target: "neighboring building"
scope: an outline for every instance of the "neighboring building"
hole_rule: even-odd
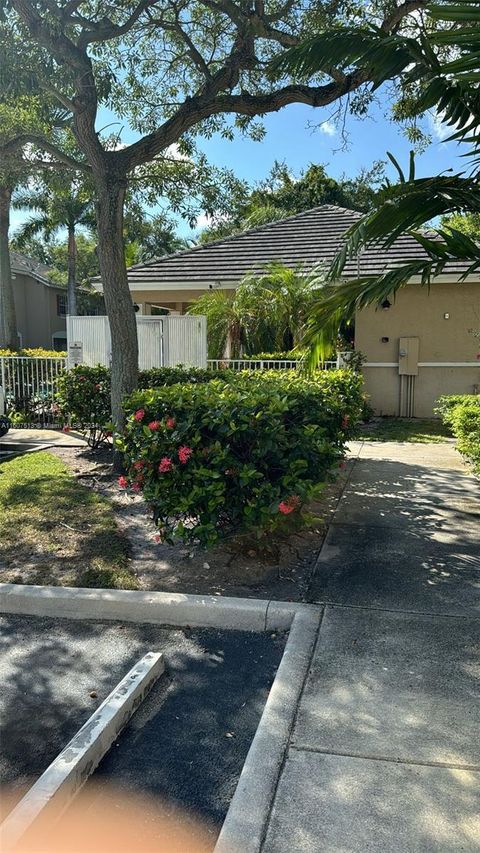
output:
[[[366,387],[376,411],[380,414],[424,417],[432,415],[434,404],[440,394],[477,393],[480,389],[480,362],[477,358],[480,342],[476,335],[480,330],[480,276],[459,284],[458,278],[465,268],[465,264],[450,264],[429,290],[414,281],[382,307],[370,308],[357,313],[355,321],[355,345],[366,357],[364,368]],[[184,313],[188,306],[208,289],[234,290],[246,273],[263,269],[268,262],[278,261],[293,267],[301,265],[308,269],[322,262],[328,265],[336,254],[346,231],[361,215],[345,208],[326,205],[231,237],[131,267],[127,272],[133,299],[142,314],[169,312]],[[393,265],[425,256],[423,250],[413,238],[404,234],[387,250],[379,246],[363,250],[358,258],[348,261],[342,275],[347,278],[381,273]],[[98,280],[93,284],[101,291],[101,284]]]
[[[19,344],[19,348],[32,348],[41,347],[47,349],[66,350],[66,329],[67,293],[65,288],[55,284],[48,278],[49,268],[43,264],[20,253],[11,251],[11,262]]]

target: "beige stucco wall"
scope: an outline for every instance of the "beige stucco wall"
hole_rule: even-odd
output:
[[[400,337],[419,337],[419,362],[418,375],[415,380],[415,417],[427,417],[432,415],[436,399],[442,394],[475,393],[480,389],[480,360],[477,367],[477,354],[480,350],[480,340],[473,335],[472,331],[480,331],[480,283],[454,283],[433,284],[430,290],[419,285],[410,285],[400,291],[388,310],[370,307],[357,313],[355,327],[355,345],[367,358],[364,370],[366,388],[377,414],[399,415],[399,385],[398,366],[392,367],[369,366],[369,363],[398,363],[399,341]],[[446,363],[470,363],[469,366],[422,367],[421,362]],[[382,337],[387,337],[389,342],[382,342]]]
[[[17,318],[17,328],[21,335],[21,342],[23,347],[42,347],[52,349],[52,335],[56,332],[66,331],[66,322],[64,317],[57,316],[57,306],[56,297],[57,293],[65,293],[64,289],[48,287],[28,276],[16,273],[13,278],[15,303]]]
[[[142,291],[136,290],[131,292],[133,302],[139,305],[142,314],[150,314],[150,305],[158,305],[180,313],[185,313],[187,306],[206,293],[206,289],[202,290],[186,290]]]

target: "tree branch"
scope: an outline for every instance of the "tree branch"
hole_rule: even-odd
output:
[[[106,17],[101,21],[93,25],[90,32],[85,31],[78,37],[77,46],[83,51],[90,43],[103,42],[120,37],[131,30],[133,26],[147,8],[155,5],[159,0],[141,0],[130,15],[123,24],[119,25],[116,24]]]
[[[427,6],[427,0],[406,0],[395,8],[384,20],[381,25],[380,29],[387,33],[395,31],[395,30],[404,18],[413,12],[418,10]]]
[[[81,171],[87,173],[91,172],[90,166],[86,163],[79,161],[64,152],[48,140],[40,135],[25,133],[18,136],[10,140],[1,146],[0,153],[7,159],[10,157],[14,158],[15,154],[27,145],[34,145],[43,151],[55,158],[55,161],[76,171]],[[36,161],[22,158],[21,162],[29,163],[31,164]]]
[[[325,106],[357,88],[368,80],[367,76],[363,71],[355,74],[346,75],[341,83],[333,82],[322,86],[314,87],[303,85],[288,85],[270,93],[252,95],[244,91],[240,95],[227,94],[219,94],[212,98],[205,95],[187,99],[174,116],[165,122],[161,127],[124,149],[119,154],[128,171],[150,160],[171,144],[177,141],[182,134],[198,123],[214,115],[222,113],[234,113],[239,115],[254,116],[274,112],[291,103],[301,103],[315,107]]]

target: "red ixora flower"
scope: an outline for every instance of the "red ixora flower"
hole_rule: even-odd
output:
[[[176,419],[173,417],[167,417],[165,421],[165,424],[168,429],[172,429],[175,427],[176,423]]]
[[[71,431],[71,430],[70,426],[66,425],[64,425],[62,429],[63,432],[67,433]]]
[[[346,429],[348,426],[350,422],[350,416],[348,415],[344,415],[341,425],[342,429]]]
[[[291,513],[297,509],[300,503],[300,498],[296,495],[292,495],[279,503],[278,508],[281,514],[287,515]]]
[[[142,421],[145,415],[145,413],[144,409],[140,409],[136,411],[134,415],[134,419],[139,422]]]
[[[141,482],[137,481],[133,483],[132,488],[133,491],[138,493],[139,492],[140,492],[142,487]]]
[[[128,484],[128,480],[127,480],[126,476],[123,475],[119,477],[117,482],[120,488],[127,488]]]
[[[178,457],[181,464],[186,464],[192,455],[193,451],[191,447],[185,446],[181,446],[178,451]]]
[[[160,462],[158,467],[158,471],[161,473],[166,473],[172,470],[173,468],[173,464],[170,458],[166,457],[163,457]]]
[[[145,461],[143,460],[139,460],[135,462],[134,462],[132,467],[137,471],[141,471],[144,467],[145,465]]]
[[[156,431],[160,428],[161,424],[161,422],[157,420],[154,420],[148,424],[148,428],[152,431]]]

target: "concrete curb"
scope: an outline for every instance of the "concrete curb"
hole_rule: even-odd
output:
[[[0,612],[6,614],[77,619],[115,620],[163,625],[201,627],[253,631],[258,632],[289,629],[296,614],[300,612],[310,612],[312,607],[305,604],[252,599],[122,590],[112,590],[20,585],[2,583],[0,587]]]
[[[240,850],[244,853],[259,853],[263,842],[274,797],[295,717],[298,703],[309,668],[323,612],[322,608],[308,607],[295,614],[286,648],[254,738],[249,751],[236,789],[215,848],[215,853],[232,853]]]
[[[35,821],[54,820],[59,818],[72,799],[98,765],[103,757],[158,678],[164,672],[164,660],[161,653],[149,652],[132,668],[89,718],[7,817],[0,827],[0,834],[2,850],[12,850]]]

